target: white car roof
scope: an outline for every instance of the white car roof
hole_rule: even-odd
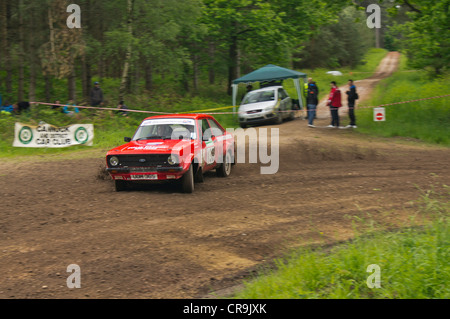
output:
[[[253,90],[247,93],[253,92],[251,93],[256,92],[267,91],[276,90],[280,88],[283,88],[283,86],[269,86],[271,87],[266,87],[255,90]]]

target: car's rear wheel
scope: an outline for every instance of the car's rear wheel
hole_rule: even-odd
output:
[[[183,175],[181,179],[182,191],[185,193],[193,193],[194,189],[194,179],[193,168],[191,164],[187,172]]]
[[[116,180],[114,181],[115,183],[115,188],[116,192],[126,191],[125,190],[127,189],[127,185],[128,186],[126,181],[120,180]]]
[[[227,177],[231,174],[231,170],[232,164],[231,155],[228,151],[224,157],[223,162],[216,170],[216,174],[220,177]]]

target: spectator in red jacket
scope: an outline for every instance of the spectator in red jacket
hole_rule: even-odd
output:
[[[333,81],[329,84],[331,84],[331,89],[327,105],[331,108],[330,109],[332,119],[331,124],[327,127],[340,128],[341,128],[339,124],[339,116],[338,111],[341,106],[342,106],[341,97],[341,92],[339,88],[337,86],[335,81]]]

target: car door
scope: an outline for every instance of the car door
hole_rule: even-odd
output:
[[[213,134],[210,126],[207,119],[201,119],[202,139],[202,150],[203,172],[214,168],[216,164],[216,148]]]
[[[279,88],[278,91],[278,98],[280,101],[280,111],[282,112],[282,116],[283,118],[287,117],[286,106],[287,103],[286,99],[287,95],[284,90],[285,89]]]
[[[215,149],[215,164],[221,164],[227,147],[225,135],[226,131],[213,119],[208,119],[208,122],[210,126],[213,135],[212,139],[214,143]]]

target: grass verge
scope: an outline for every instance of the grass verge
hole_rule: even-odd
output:
[[[393,299],[434,298],[445,299],[450,297],[450,252],[449,248],[450,240],[449,224],[450,202],[450,187],[444,185],[444,190],[441,194],[434,191],[424,192],[420,199],[420,212],[411,221],[410,227],[401,228],[395,231],[375,231],[372,219],[367,229],[351,241],[328,249],[301,248],[290,254],[287,258],[276,260],[274,269],[264,270],[255,278],[244,283],[245,288],[233,297],[241,299],[367,299]],[[380,287],[369,288],[368,284],[374,284],[376,279],[374,270],[367,271],[369,265],[378,265],[380,272]]]

